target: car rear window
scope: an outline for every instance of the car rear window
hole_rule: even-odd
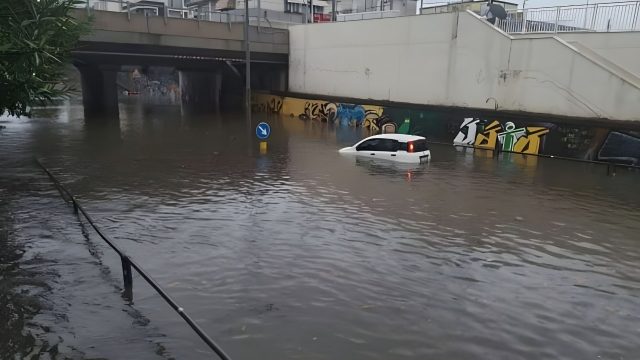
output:
[[[420,152],[427,151],[428,149],[426,140],[415,140],[417,141],[413,141],[414,145],[414,151],[416,152]]]
[[[412,141],[409,141],[414,144],[414,148],[413,152],[423,152],[428,150],[428,148],[426,140],[416,140]],[[401,143],[400,150],[407,151],[408,151],[408,143]]]

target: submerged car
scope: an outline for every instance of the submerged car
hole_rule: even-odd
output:
[[[340,154],[351,154],[370,158],[394,161],[406,163],[422,163],[428,161],[431,155],[425,138],[419,136],[399,134],[382,134],[369,137],[350,147],[346,147],[339,150]]]

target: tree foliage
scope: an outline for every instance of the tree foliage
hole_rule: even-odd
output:
[[[70,62],[71,51],[75,46],[80,36],[88,30],[87,24],[74,19],[71,13],[73,8],[82,4],[81,0],[0,0],[0,113],[7,112],[13,116],[29,115],[29,109],[35,105],[45,105],[55,99],[66,95],[71,88],[63,83],[66,65]]]

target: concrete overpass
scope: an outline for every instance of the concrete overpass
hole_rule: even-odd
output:
[[[226,23],[167,17],[147,16],[123,12],[91,11],[92,30],[90,34],[83,36],[72,56],[74,64],[80,71],[82,78],[83,101],[87,113],[117,113],[117,94],[116,75],[122,65],[169,66],[179,69],[182,94],[187,98],[218,107],[226,98],[235,99],[242,96],[244,60],[244,31],[242,23]],[[288,30],[251,26],[249,36],[251,41],[252,85],[259,89],[285,91],[287,86],[288,44]],[[86,10],[77,9],[74,16],[85,21],[89,15]],[[188,96],[197,92],[198,96]]]

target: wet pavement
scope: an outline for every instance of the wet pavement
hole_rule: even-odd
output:
[[[506,154],[495,160],[489,152],[433,144],[430,164],[411,166],[341,157],[336,150],[366,135],[359,129],[333,127],[320,123],[255,114],[250,127],[241,115],[185,115],[178,106],[147,106],[133,102],[122,105],[120,126],[85,122],[78,104],[37,110],[33,119],[1,118],[0,143],[0,288],[0,352],[4,358],[25,357],[31,352],[71,358],[197,359],[214,357],[177,315],[140,279],[134,275],[134,304],[128,304],[121,297],[120,259],[67,206],[43,173],[34,166],[32,157],[37,156],[75,193],[103,230],[154,276],[234,359],[634,359],[640,357],[640,236],[640,173],[622,170],[610,178],[604,166]],[[269,121],[273,131],[266,156],[260,154],[253,128],[258,121]]]

